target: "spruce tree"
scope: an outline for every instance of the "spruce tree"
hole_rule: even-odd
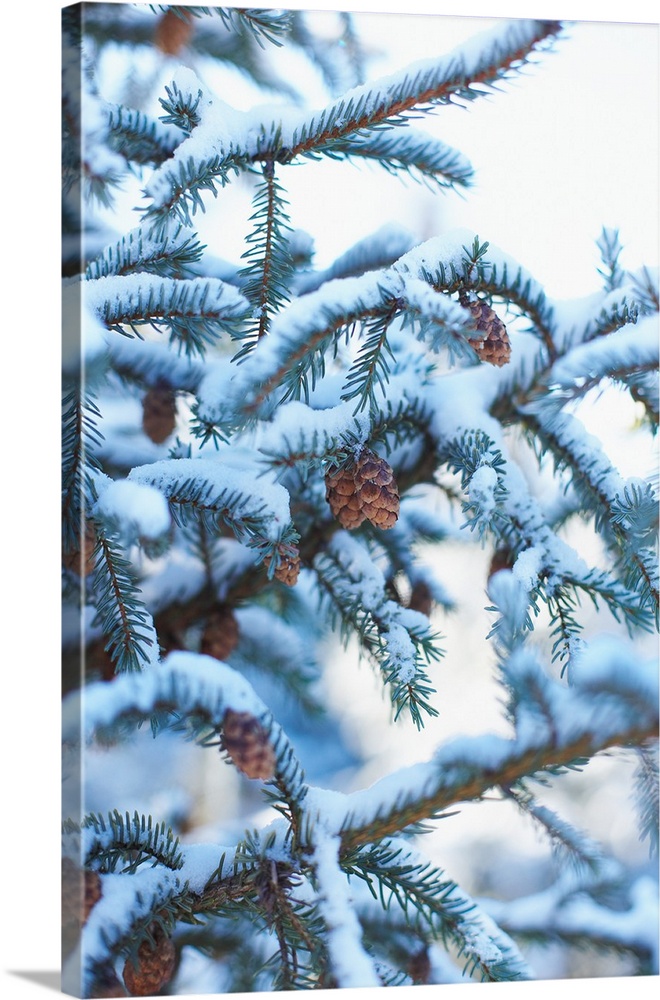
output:
[[[362,162],[443,192],[470,188],[469,160],[423,131],[424,117],[453,103],[469,106],[528,70],[551,73],[549,50],[564,44],[562,23],[507,20],[462,47],[378,79],[370,74],[369,47],[349,13],[329,39],[305,13],[281,10],[82,3],[63,10],[63,689],[64,693],[63,948],[65,990],[90,997],[533,979],[537,944],[623,955],[628,972],[657,975],[657,884],[648,870],[611,855],[545,795],[613,754],[636,802],[640,837],[658,857],[658,676],[646,640],[658,626],[657,479],[645,469],[625,479],[581,421],[581,405],[595,387],[615,386],[637,402],[638,435],[654,436],[658,425],[658,285],[655,271],[623,269],[619,233],[606,227],[599,238],[603,291],[574,302],[554,302],[525,267],[481,233],[450,230],[420,240],[384,219],[327,267],[314,266],[314,236],[297,229],[286,194],[293,168],[313,176],[319,161],[335,160],[339,174]],[[502,729],[442,740],[431,756],[356,789],[341,781],[360,755],[342,733],[342,705],[330,705],[326,685],[345,655],[366,661],[391,708],[388,725],[415,734],[443,720],[443,688],[461,668],[462,651],[442,638],[449,615],[457,544],[488,554],[488,576],[470,581],[474,613],[487,607],[492,629],[483,638]],[[488,864],[509,871],[508,891],[475,898],[424,844],[466,802],[477,826],[486,800],[516,809],[547,841],[546,883],[530,894],[515,877],[515,848]],[[210,203],[230,207],[248,191],[241,260],[204,245],[195,227]],[[235,795],[235,822],[202,827],[187,776],[177,777],[178,752],[218,773],[204,795]],[[328,103],[315,111],[269,57],[275,48],[310,62],[326,80]],[[245,112],[205,81],[213,64],[235,66],[265,98]],[[144,196],[130,226],[113,235],[107,225],[126,181],[138,176]],[[117,102],[102,90],[114,59],[124,80],[125,101]],[[117,808],[95,809],[97,774],[118,791]],[[573,545],[578,524],[587,524],[598,549]],[[126,787],[141,789],[134,808],[123,806]]]

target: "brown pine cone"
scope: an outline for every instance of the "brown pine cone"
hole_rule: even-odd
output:
[[[483,339],[471,341],[472,346],[481,360],[499,367],[509,362],[511,353],[511,346],[508,334],[505,326],[491,307],[485,301],[478,299],[472,300],[462,297],[460,301],[463,306],[469,310],[475,322],[477,331],[483,334]]]
[[[274,577],[287,586],[293,587],[297,582],[301,566],[300,557],[296,546],[287,546],[286,549],[282,546],[279,552],[280,560],[274,572]],[[264,564],[268,567],[271,562],[271,557],[265,557]]]
[[[367,516],[362,512],[359,500],[356,495],[353,474],[354,466],[339,468],[330,465],[325,475],[326,491],[326,499],[330,506],[334,516],[345,529],[353,530],[361,525]]]
[[[152,934],[155,940],[155,947],[146,939],[138,948],[136,966],[130,958],[125,963],[123,970],[124,983],[132,996],[147,996],[157,994],[165,984],[169,982],[174,972],[176,965],[176,949],[171,939],[159,928],[152,928]]]
[[[174,430],[176,423],[176,395],[171,387],[163,383],[159,383],[148,389],[142,401],[143,412],[142,423],[142,428],[145,434],[155,443],[160,444],[167,440]]]
[[[417,580],[413,586],[411,592],[408,607],[429,617],[433,608],[433,599],[431,591],[427,583],[422,580]]]
[[[248,712],[237,712],[229,708],[225,713],[223,721],[223,745],[236,767],[249,778],[258,778],[265,780],[272,778],[275,772],[275,752],[268,739],[268,735],[259,721]]]
[[[225,660],[237,646],[239,639],[239,627],[232,608],[227,605],[220,604],[208,615],[200,644],[200,652],[214,657],[219,660]]]
[[[399,492],[393,471],[389,464],[369,449],[364,449],[357,462],[354,475],[356,494],[363,513],[373,525],[382,529],[390,529],[396,522],[399,515]]]
[[[188,42],[193,30],[192,15],[180,10],[178,14],[169,9],[159,20],[156,29],[154,40],[157,47],[167,55],[176,55]]]
[[[399,493],[393,471],[387,462],[365,447],[355,463],[341,467],[331,466],[326,473],[326,498],[335,516],[344,529],[352,530],[359,527],[366,518],[376,527],[387,530],[394,525],[399,516]]]
[[[407,969],[408,973],[416,984],[428,984],[431,972],[431,963],[427,947],[423,947],[419,952],[409,958]]]
[[[515,557],[512,551],[507,547],[498,547],[493,553],[488,571],[488,581],[499,571],[503,569],[512,569],[515,561]]]

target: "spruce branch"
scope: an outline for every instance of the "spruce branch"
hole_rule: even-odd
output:
[[[319,902],[319,912],[325,926],[324,936],[332,972],[339,987],[346,986],[360,987],[381,985],[373,961],[361,944],[361,930],[357,916],[351,904],[348,881],[339,863],[340,839],[325,829],[320,820],[312,825],[311,836],[312,855],[310,859]],[[351,942],[350,950],[346,946],[347,940]]]
[[[98,314],[108,328],[126,336],[142,337],[142,326],[169,333],[169,342],[179,346],[180,351],[188,355],[203,355],[207,346],[215,343],[224,332],[235,335],[248,307],[246,301],[235,288],[217,279],[207,278],[178,279],[140,272],[99,278],[85,283],[84,290],[85,299]]]
[[[657,314],[660,310],[660,293],[658,283],[658,275],[657,268],[653,271],[646,267],[637,272],[629,275],[631,281],[634,298],[643,314]]]
[[[584,495],[587,508],[595,511],[596,525],[609,530],[601,532],[607,541],[608,532],[612,536],[614,548],[641,598],[636,609],[632,593],[627,599],[620,593],[608,600],[609,585],[601,574],[596,585],[616,616],[618,602],[629,623],[643,624],[645,607],[649,607],[657,617],[659,602],[657,574],[646,551],[645,541],[657,531],[657,510],[650,521],[650,512],[656,502],[650,487],[640,493],[635,484],[626,484],[616,472],[595,439],[587,436],[577,418],[565,413],[557,414],[542,406],[526,407],[525,422],[531,422],[536,439],[554,456],[556,469],[569,469],[573,485],[577,492]],[[628,527],[635,523],[631,518],[631,505],[637,506],[646,504],[647,510],[639,514],[645,526],[641,537]],[[597,582],[595,572],[590,580],[583,583]]]
[[[444,451],[448,466],[452,471],[461,473],[461,487],[470,497],[462,502],[462,510],[468,516],[464,524],[472,530],[477,529],[481,539],[488,529],[497,535],[501,529],[498,521],[506,523],[506,517],[501,508],[508,492],[505,484],[506,464],[501,452],[485,432],[479,429],[465,432],[462,438],[451,441]]]
[[[347,74],[350,81],[349,86],[364,83],[364,55],[361,41],[357,37],[353,24],[353,16],[345,11],[340,13],[342,32],[335,38],[322,37],[314,33],[309,24],[304,12],[292,11],[291,30],[290,38],[300,49],[308,55],[320,71],[328,90],[333,94],[341,94],[347,87]]]
[[[93,588],[96,614],[106,640],[105,646],[117,673],[138,672],[158,658],[158,643],[151,616],[142,602],[140,591],[133,579],[130,564],[124,553],[118,535],[95,518],[96,544],[93,555],[95,566]]]
[[[551,718],[539,726],[539,716],[527,717],[531,725],[513,739],[494,738],[485,746],[480,738],[464,738],[438,749],[431,764],[406,768],[372,786],[368,806],[349,800],[342,832],[342,851],[349,851],[366,842],[381,840],[413,824],[435,816],[459,802],[481,799],[491,787],[510,787],[523,779],[558,773],[615,746],[639,746],[655,736],[658,724],[655,666],[638,664],[628,649],[595,642],[579,658],[570,690],[544,677],[526,653],[516,653],[516,663],[529,671],[529,679],[543,695]],[[626,663],[631,673],[626,675]]]
[[[89,281],[113,275],[122,275],[140,272],[146,272],[168,278],[185,278],[194,276],[193,265],[200,261],[204,247],[199,241],[196,235],[180,225],[175,225],[170,232],[163,234],[163,239],[155,241],[150,239],[142,226],[130,231],[117,242],[106,247],[101,254],[87,264],[85,276]]]
[[[289,300],[289,290],[293,266],[286,233],[291,231],[285,209],[287,203],[283,196],[283,189],[276,180],[273,161],[266,161],[263,165],[263,182],[257,188],[253,202],[254,212],[250,219],[256,224],[254,230],[246,239],[249,248],[242,256],[250,262],[238,273],[243,294],[252,305],[255,321],[240,336],[246,343],[234,360],[238,361],[248,354],[256,342],[268,333],[272,314],[280,310]]]
[[[660,804],[658,754],[658,740],[650,740],[645,744],[636,749],[637,759],[637,766],[635,776],[634,800],[640,819],[640,839],[649,841],[649,853],[651,857],[657,857],[660,840],[659,833]]]
[[[235,670],[211,657],[189,652],[174,651],[160,664],[159,669],[124,675],[115,679],[113,705],[106,705],[105,686],[101,681],[88,685],[84,693],[86,707],[83,738],[90,741],[97,733],[111,732],[124,722],[134,723],[141,719],[148,719],[156,712],[173,714],[180,720],[193,719],[208,729],[221,731],[228,709],[235,713],[247,712],[260,723],[275,753],[275,787],[296,801],[303,795],[305,787],[302,770],[291,745],[283,732],[246,680]],[[65,739],[76,739],[81,692],[73,692],[67,697],[64,726]]]
[[[293,15],[293,11],[281,10],[267,10],[252,8],[219,8],[200,8],[206,13],[213,13],[220,17],[228,28],[247,33],[253,37],[260,47],[264,47],[264,40],[276,46],[282,45],[282,38],[290,32]]]
[[[390,266],[413,247],[414,240],[410,232],[393,224],[386,224],[375,232],[359,240],[341,255],[325,271],[312,271],[296,277],[296,288],[299,294],[305,294],[314,291],[327,282],[337,278],[354,277],[363,274],[367,271],[380,270]]]
[[[590,948],[634,958],[637,974],[648,974],[653,965],[653,954],[657,946],[655,932],[649,928],[647,919],[642,916],[654,892],[653,886],[647,878],[642,875],[627,885],[612,886],[612,880],[607,877],[582,885],[569,878],[560,877],[555,884],[536,894],[506,904],[484,899],[484,905],[493,918],[509,933],[522,942],[546,944],[561,943],[581,949]],[[612,906],[598,898],[613,888],[616,892],[616,900]],[[543,921],[537,917],[543,913]]]
[[[211,155],[197,160],[190,155],[187,159],[181,155],[172,164],[168,161],[162,165],[166,173],[158,175],[156,193],[153,204],[143,212],[143,224],[155,238],[161,237],[174,219],[186,226],[192,227],[194,217],[198,211],[205,212],[202,192],[209,191],[217,198],[217,189],[225,187],[233,177],[248,169],[252,158],[244,151],[230,149],[227,153]],[[177,152],[186,147],[182,143]]]
[[[475,326],[465,310],[444,296],[435,294],[417,275],[419,268],[415,267],[412,276],[404,254],[392,267],[372,272],[361,277],[338,278],[293,301],[278,314],[272,325],[269,338],[254,351],[251,363],[244,366],[240,388],[245,395],[244,413],[255,414],[274,391],[281,387],[284,391],[279,403],[300,398],[309,399],[310,392],[325,374],[327,353],[337,355],[342,339],[364,341],[347,377],[343,400],[357,398],[356,414],[370,403],[372,411],[376,409],[376,387],[385,397],[385,384],[390,370],[387,355],[395,361],[388,337],[389,326],[398,318],[415,330],[420,341],[429,341],[434,353],[447,346],[454,354],[474,357],[467,340]]]
[[[622,247],[618,230],[604,227],[596,244],[600,250],[603,269],[598,271],[604,279],[604,285],[607,292],[621,287],[625,278],[625,273],[620,266],[619,257],[622,251]]]
[[[189,135],[202,119],[198,109],[203,96],[202,90],[198,89],[196,93],[191,90],[184,92],[174,80],[169,86],[165,86],[167,98],[159,98],[159,102],[165,113],[160,119],[165,125],[173,125],[184,134]]]
[[[576,868],[584,868],[594,879],[604,875],[613,868],[614,864],[606,859],[601,846],[574,827],[552,810],[540,804],[526,786],[524,782],[520,782],[510,789],[503,789],[504,795],[511,798],[524,814],[528,815],[546,834],[550,839],[560,864],[567,860]]]
[[[70,552],[80,549],[80,537],[84,519],[86,502],[89,498],[88,472],[98,469],[98,461],[94,454],[95,449],[100,448],[103,437],[96,424],[102,417],[90,390],[83,392],[80,386],[67,391],[63,399],[62,411],[62,536],[64,552]]]
[[[528,979],[530,974],[522,957],[512,940],[502,933],[456,883],[411,848],[407,842],[388,838],[343,857],[342,864],[344,870],[363,878],[387,912],[395,901],[402,911],[409,926],[419,932],[430,932],[431,937],[455,945],[458,955],[466,958],[465,972],[471,974],[477,969],[484,981],[506,981]]]
[[[337,615],[345,641],[355,632],[361,644],[378,665],[385,683],[389,686],[396,719],[404,710],[408,711],[416,726],[422,729],[425,714],[432,717],[438,714],[428,699],[435,691],[426,672],[426,664],[440,658],[442,654],[425,616],[403,608],[395,602],[388,599],[382,574],[371,562],[365,549],[345,531],[339,531],[313,562],[321,592],[330,600],[330,607]]]
[[[605,377],[629,387],[634,397],[635,383],[647,373],[657,372],[658,356],[657,321],[652,317],[642,317],[633,331],[627,323],[614,332],[604,334],[597,339],[589,339],[563,354],[550,369],[545,377],[546,385],[551,386],[558,405],[572,399],[583,397],[589,389],[598,385]]]
[[[392,301],[371,302],[372,294],[368,299],[358,295],[354,302],[322,305],[313,316],[308,316],[297,327],[292,325],[291,332],[280,337],[280,354],[274,369],[259,386],[247,408],[248,412],[256,412],[275,389],[282,385],[285,390],[280,402],[302,398],[307,402],[310,392],[325,374],[325,355],[328,351],[337,349],[343,337],[349,337],[358,325],[363,330],[370,321],[375,322],[392,313]],[[292,321],[293,306],[287,311],[283,312],[277,330],[284,329],[286,323]]]
[[[172,870],[179,870],[184,864],[179,842],[170,829],[159,823],[154,823],[151,816],[146,817],[135,812],[132,816],[115,810],[106,816],[92,813],[84,817],[79,828],[84,834],[84,864],[102,872],[114,872],[119,868],[123,873],[132,874],[145,862],[162,865]]]
[[[388,331],[391,321],[402,304],[395,298],[386,314],[365,325],[362,344],[356,357],[346,377],[341,398],[344,401],[357,400],[353,413],[359,413],[368,407],[372,411],[377,408],[376,388],[383,395],[385,391],[384,386],[389,381],[390,367],[388,359],[394,361],[395,357],[387,338]]]
[[[106,109],[109,147],[121,155],[127,162],[142,165],[156,165],[164,162],[171,157],[182,136],[180,131],[167,128],[159,121],[138,110],[120,105],[108,105]]]
[[[388,129],[349,139],[342,143],[336,141],[325,154],[334,159],[353,159],[375,161],[390,174],[409,176],[416,180],[441,189],[465,188],[470,184],[473,174],[472,166],[460,153],[445,144],[411,128],[403,130]]]
[[[288,494],[284,488],[274,483],[265,488],[256,475],[230,467],[210,459],[190,459],[182,458],[153,463],[133,469],[129,477],[131,481],[155,485],[166,497],[177,522],[183,526],[191,515],[204,521],[207,529],[215,538],[226,526],[238,540],[257,550],[260,560],[270,557],[273,561],[273,573],[278,564],[278,546],[295,543],[299,537],[290,520]]]
[[[322,151],[332,151],[335,144],[385,125],[403,124],[416,110],[461,101],[470,102],[489,88],[526,63],[534,49],[558,33],[560,26],[557,22],[522,21],[508,27],[506,32],[499,33],[491,40],[485,38],[481,55],[474,60],[467,57],[459,49],[443,59],[419,66],[412,65],[407,72],[392,80],[376,81],[368,88],[356,88],[337,102],[328,106],[294,131],[289,147],[291,156],[316,155]]]

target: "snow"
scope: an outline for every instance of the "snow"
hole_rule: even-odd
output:
[[[324,457],[348,436],[357,444],[363,444],[367,441],[370,430],[370,419],[368,413],[355,413],[354,403],[346,402],[324,409],[315,409],[301,401],[292,401],[279,406],[272,420],[260,423],[255,440],[255,447],[267,457],[271,455],[284,457],[294,454],[304,454],[306,458]]]
[[[362,932],[357,916],[353,910],[349,884],[346,876],[340,867],[338,859],[340,842],[339,837],[324,830],[317,821],[313,832],[314,848],[312,860],[319,889],[318,905],[326,928],[331,967],[339,987],[348,988],[358,988],[381,985],[371,960],[361,945]]]
[[[534,406],[530,404],[526,409],[536,414],[543,428],[547,430],[559,444],[561,448],[572,456],[574,464],[583,471],[589,482],[597,486],[598,492],[610,501],[623,493],[625,482],[612,463],[604,453],[601,443],[595,435],[589,433],[578,418],[567,412],[552,412],[550,406]]]
[[[449,804],[458,801],[474,777],[501,773],[509,766],[513,768],[535,748],[551,762],[554,753],[584,738],[604,745],[627,729],[655,725],[657,718],[658,694],[658,675],[656,662],[640,662],[634,644],[617,642],[608,637],[595,641],[578,659],[578,665],[569,688],[545,675],[534,656],[524,648],[517,650],[508,660],[505,670],[518,689],[524,685],[527,700],[518,705],[515,737],[511,740],[490,732],[474,736],[457,736],[438,747],[431,761],[416,764],[394,771],[365,789],[351,793],[341,805],[347,816],[343,829],[360,829],[394,812],[401,812],[409,803],[441,796]],[[493,580],[513,577],[509,571],[501,571]],[[539,709],[535,701],[542,697]],[[487,781],[480,790],[486,791]]]
[[[214,723],[220,725],[227,707],[239,712],[248,712],[258,718],[268,716],[268,710],[241,674],[212,657],[191,652],[175,651],[152,670],[138,674],[123,674],[115,678],[112,684],[100,682],[90,684],[81,691],[72,693],[65,700],[63,710],[63,738],[75,741],[82,708],[83,730],[87,739],[91,739],[97,729],[112,726],[125,714],[137,712],[147,717],[152,714],[159,702],[173,700],[181,711],[185,713],[201,710],[208,713]]]
[[[238,392],[249,391],[251,386],[258,386],[277,375],[284,366],[290,364],[301,355],[307,354],[316,337],[327,337],[327,330],[337,326],[342,326],[380,306],[387,296],[395,297],[401,290],[401,282],[388,270],[378,270],[356,277],[338,278],[327,282],[319,289],[293,300],[273,318],[268,337],[263,338],[241,366],[238,377]]]
[[[117,941],[129,932],[135,921],[147,916],[170,898],[183,890],[183,883],[179,874],[159,867],[155,868],[141,867],[130,877],[120,874],[107,874],[103,876],[103,894],[91,911],[83,931],[85,967],[84,974],[85,992],[89,992],[91,984],[88,980],[94,963],[103,962],[107,955],[109,943]]]
[[[576,346],[554,363],[549,379],[561,386],[567,387],[584,380],[634,368],[645,368],[658,363],[658,316],[647,316],[642,318],[634,325],[628,324],[604,337]]]
[[[630,695],[651,708],[658,703],[659,693],[658,687],[659,681],[657,659],[641,659],[633,644],[619,637],[605,633],[594,637],[575,662],[570,664],[570,684],[585,692],[601,690],[610,690],[619,691],[623,695]]]
[[[192,892],[201,894],[212,876],[218,868],[223,855],[225,856],[223,868],[219,874],[220,878],[232,871],[235,852],[235,848],[231,846],[223,846],[213,843],[204,843],[200,844],[188,844],[182,847],[183,862],[180,873]]]
[[[597,333],[602,316],[615,312],[622,312],[625,306],[631,306],[637,298],[633,285],[626,285],[611,291],[599,291],[583,297],[569,300],[558,300],[554,302],[553,313],[555,324],[555,339],[557,346],[562,352],[577,348],[582,342],[591,340]]]
[[[463,307],[446,295],[439,293],[426,282],[417,277],[407,277],[404,285],[407,304],[410,309],[417,311],[426,318],[431,318],[440,323],[462,330],[470,320]],[[401,257],[396,266],[401,262]]]
[[[236,369],[227,358],[210,358],[205,362],[204,371],[197,388],[197,413],[200,418],[212,424],[221,422],[231,391],[231,383],[236,374]]]
[[[167,345],[157,341],[132,339],[113,336],[103,327],[109,356],[114,367],[121,369],[126,366],[133,372],[141,374],[149,384],[153,384],[160,378],[179,389],[195,391],[206,368],[198,359],[179,354]]]
[[[348,531],[340,530],[333,535],[329,547],[329,551],[333,559],[336,560],[345,575],[342,585],[349,591],[356,606],[368,611],[379,609],[385,602],[385,580],[383,574],[373,562],[368,552],[359,541],[351,536]]]
[[[129,480],[136,483],[145,483],[153,485],[171,499],[180,496],[185,499],[186,491],[182,488],[187,481],[207,487],[204,502],[208,506],[228,507],[233,518],[239,519],[256,518],[263,522],[263,529],[269,539],[276,541],[290,524],[289,494],[281,485],[269,481],[248,468],[233,467],[230,462],[241,463],[241,457],[234,451],[230,454],[227,448],[215,459],[182,459],[164,460],[132,469],[129,475]]]
[[[498,627],[498,632],[504,630],[504,634],[507,638],[507,646],[513,638],[524,630],[528,622],[529,602],[529,593],[528,580],[522,579],[510,570],[502,569],[492,575],[488,584],[488,594],[502,617]]]
[[[265,647],[268,658],[279,659],[291,666],[307,663],[314,653],[296,630],[268,608],[253,605],[236,608],[235,615],[242,640],[251,639],[257,648]]]
[[[233,157],[250,158],[258,154],[276,130],[283,148],[294,148],[302,135],[313,135],[322,131],[330,121],[337,138],[353,138],[357,133],[345,124],[351,107],[359,106],[362,116],[386,116],[397,92],[414,94],[412,87],[416,79],[422,79],[425,86],[436,86],[455,74],[458,66],[465,66],[465,73],[472,73],[478,67],[485,68],[495,48],[513,53],[528,46],[536,36],[540,22],[520,21],[500,24],[494,29],[443,57],[421,60],[371,83],[351,89],[323,109],[303,110],[281,105],[254,107],[245,112],[238,111],[212,93],[189,68],[177,67],[171,79],[182,93],[200,97],[196,110],[199,121],[190,134],[176,149],[173,156],[153,172],[145,190],[156,207],[167,205],[176,190],[180,167],[217,160],[229,166]],[[486,45],[486,63],[480,45]]]
[[[371,616],[376,626],[379,640],[383,648],[388,676],[391,672],[391,682],[398,684],[414,684],[419,669],[417,651],[414,639],[430,635],[429,619],[419,613],[402,608],[399,604],[386,598],[385,579],[381,571],[373,562],[367,549],[348,532],[336,531],[325,551],[315,558],[315,567],[322,573],[326,565],[341,568],[341,578],[332,585],[338,588],[341,602]]]
[[[321,272],[312,272],[301,277],[297,288],[300,295],[314,290],[326,281],[352,273],[376,269],[384,257],[395,260],[414,246],[416,241],[412,233],[398,224],[386,223],[375,232],[360,240],[333,262],[331,266]],[[379,263],[374,265],[374,259]]]
[[[97,313],[100,318],[113,322],[125,316],[142,318],[142,310],[149,297],[158,304],[167,301],[176,293],[185,290],[194,306],[190,305],[186,311],[191,315],[198,315],[202,302],[206,313],[212,312],[232,316],[245,311],[249,305],[237,289],[219,279],[201,277],[186,279],[169,278],[143,272],[123,275],[112,275],[89,280],[83,283],[83,293],[85,304]]]
[[[128,539],[136,536],[149,539],[157,539],[166,533],[171,525],[171,518],[166,499],[161,492],[154,487],[127,480],[118,480],[105,484],[93,509],[93,514],[107,520],[117,522]]]
[[[477,468],[470,479],[469,486],[469,497],[471,501],[477,504],[481,513],[486,517],[491,514],[497,505],[495,493],[499,480],[497,473],[489,464],[485,463]]]
[[[543,558],[545,554],[541,548],[532,546],[521,551],[516,558],[512,571],[514,576],[525,588],[527,592],[531,591],[539,584],[539,574],[543,567]]]
[[[656,880],[646,875],[641,875],[633,881],[629,891],[629,907],[625,909],[612,909],[598,903],[584,890],[565,868],[557,881],[541,892],[509,901],[482,899],[479,904],[512,933],[554,932],[610,942],[612,946],[642,948],[649,952],[652,968],[657,968],[658,942],[658,890]]]

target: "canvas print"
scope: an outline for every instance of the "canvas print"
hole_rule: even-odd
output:
[[[657,25],[333,11],[84,2],[63,8],[62,693],[62,951],[64,992],[80,997],[175,996],[658,975],[658,484]]]

